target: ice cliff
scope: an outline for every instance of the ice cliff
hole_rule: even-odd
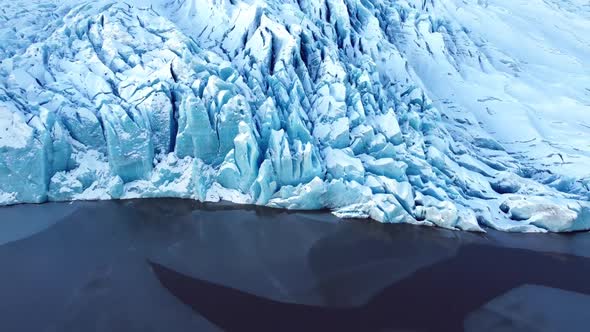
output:
[[[575,1],[562,4],[539,0],[524,4],[506,1],[369,0],[162,0],[118,2],[98,2],[46,1],[2,1],[0,24],[0,204],[32,202],[149,197],[178,197],[209,201],[221,200],[291,209],[329,209],[340,217],[372,218],[382,222],[419,224],[474,231],[489,227],[506,231],[540,232],[590,230],[590,78],[590,9]],[[543,26],[542,18],[551,19],[555,27]]]

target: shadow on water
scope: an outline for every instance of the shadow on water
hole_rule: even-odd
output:
[[[560,235],[505,234],[491,231],[484,235],[405,225],[386,225],[363,221],[342,221],[324,212],[307,213],[223,204],[204,204],[188,200],[150,199],[15,207],[0,210],[0,231],[8,241],[0,245],[0,331],[163,331],[454,331],[586,331],[590,320],[585,313],[590,306],[590,238],[589,234]],[[44,227],[27,227],[27,219],[32,219]]]
[[[357,308],[334,308],[304,305],[274,301],[202,280],[189,277],[154,262],[149,262],[162,285],[183,302],[226,331],[382,331],[386,330],[445,331],[461,331],[468,314],[496,297],[525,284],[535,284],[590,295],[590,285],[587,278],[590,274],[590,263],[588,259],[569,255],[538,254],[527,250],[499,248],[482,245],[465,245],[453,257],[418,270],[412,275],[383,289],[365,305]]]

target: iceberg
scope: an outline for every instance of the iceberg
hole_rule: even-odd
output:
[[[54,201],[156,197],[179,197],[207,201],[229,200],[236,203],[305,210],[328,209],[341,218],[371,218],[381,222],[437,226],[450,229],[482,232],[488,227],[504,231],[549,232],[590,230],[590,157],[588,113],[590,106],[590,76],[589,9],[555,5],[550,1],[535,1],[535,5],[451,0],[444,3],[411,0],[323,0],[317,1],[231,0],[65,1],[48,0],[40,2],[15,1],[16,5],[7,6],[0,30],[0,205]],[[558,28],[531,25],[532,32],[549,36],[552,47],[561,48],[560,54],[549,52],[519,22],[539,17],[550,19]],[[514,37],[535,56],[514,48]],[[569,90],[556,83],[568,76]]]

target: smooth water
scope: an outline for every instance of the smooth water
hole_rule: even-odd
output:
[[[323,212],[303,213],[221,204],[207,205],[185,200],[153,199],[145,200],[60,203],[5,207],[0,209],[0,331],[412,331],[587,331],[590,321],[590,237],[588,233],[566,234],[509,234],[490,231],[485,235],[406,225],[385,225],[367,221],[341,220]]]

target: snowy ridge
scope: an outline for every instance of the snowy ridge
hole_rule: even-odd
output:
[[[28,5],[29,14],[57,7],[37,28],[48,32],[41,39],[30,26],[14,48],[2,48],[0,68],[0,203],[145,197],[181,197],[209,201],[223,200],[291,209],[330,209],[340,217],[369,217],[384,222],[402,222],[476,231],[485,226],[507,231],[569,231],[590,229],[590,175],[583,163],[590,160],[587,125],[590,92],[571,92],[556,85],[543,88],[538,83],[552,74],[579,72],[571,78],[576,87],[589,83],[590,73],[576,47],[590,48],[588,39],[565,50],[570,61],[551,72],[538,64],[553,58],[528,63],[489,35],[484,21],[478,30],[465,28],[489,12],[502,21],[502,11],[483,2],[325,0],[321,1],[155,0],[148,3],[95,2],[54,4],[48,1]],[[555,109],[566,105],[570,121],[557,129],[542,118],[555,119]],[[546,4],[534,10],[555,10],[585,30],[583,14],[572,21],[573,12]],[[1,36],[10,35],[20,16],[8,13],[0,28]],[[541,108],[538,97],[543,94],[551,104]],[[539,69],[535,75],[521,68],[529,65]],[[569,42],[579,41],[582,35],[569,35]],[[559,142],[560,134],[573,136],[566,142]]]

